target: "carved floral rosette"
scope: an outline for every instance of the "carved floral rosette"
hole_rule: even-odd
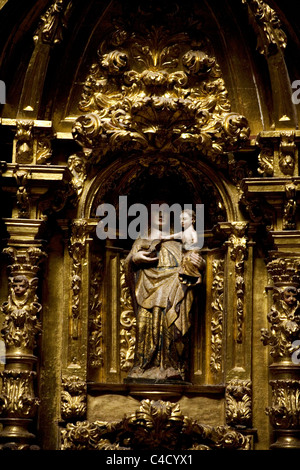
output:
[[[246,118],[232,111],[227,92],[219,65],[210,51],[206,40],[199,39],[197,42],[184,31],[184,25],[177,26],[182,20],[178,14],[168,29],[158,23],[147,26],[137,14],[135,21],[122,19],[115,21],[114,28],[101,44],[98,51],[98,61],[93,64],[85,83],[79,109],[85,113],[77,118],[73,127],[73,137],[83,148],[92,150],[91,159],[96,162],[108,152],[131,151],[180,153],[196,151],[214,161],[220,154],[240,147],[244,141],[248,140],[250,132]]]
[[[91,423],[87,421],[79,422],[75,424],[69,423],[62,433],[62,450],[139,450],[143,451],[150,450],[208,450],[213,449],[250,450],[250,438],[227,426],[213,427],[201,424],[183,415],[178,404],[169,402],[144,400],[138,410],[130,416],[126,416],[120,422],[108,422],[96,421]]]

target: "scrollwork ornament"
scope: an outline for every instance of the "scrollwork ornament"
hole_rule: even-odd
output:
[[[285,200],[283,210],[283,230],[296,230],[296,218],[297,202],[296,198],[297,192],[297,188],[293,181],[285,185]]]

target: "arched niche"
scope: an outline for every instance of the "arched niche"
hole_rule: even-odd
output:
[[[198,160],[184,156],[154,156],[132,155],[124,159],[118,159],[94,176],[82,195],[78,213],[78,217],[86,219],[90,227],[91,241],[89,247],[89,279],[88,284],[90,288],[88,346],[88,380],[97,383],[123,384],[132,365],[135,343],[135,315],[128,286],[125,279],[124,261],[134,241],[128,237],[124,239],[118,238],[118,225],[116,239],[99,240],[95,229],[100,219],[96,216],[97,208],[102,203],[110,203],[116,208],[117,224],[119,215],[119,196],[127,196],[127,206],[138,202],[148,206],[154,200],[166,201],[169,205],[175,204],[204,204],[205,220],[205,239],[202,251],[206,264],[206,274],[203,284],[197,290],[191,315],[193,327],[189,333],[189,381],[194,385],[210,385],[223,383],[225,343],[224,324],[224,272],[226,261],[226,247],[224,243],[225,238],[218,231],[219,225],[236,219],[234,201],[225,184],[209,166]],[[213,329],[217,321],[217,328]]]

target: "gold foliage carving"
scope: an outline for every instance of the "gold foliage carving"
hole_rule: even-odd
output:
[[[271,423],[275,428],[290,429],[300,428],[300,380],[274,380],[269,382],[272,387],[272,405],[266,409],[266,413],[269,415]]]
[[[211,327],[211,353],[210,364],[211,370],[215,373],[222,371],[222,357],[223,335],[223,323],[224,307],[223,303],[224,299],[224,260],[214,260],[213,265],[212,300],[211,306],[212,310]]]
[[[62,377],[62,385],[63,389],[61,395],[61,415],[63,419],[67,421],[71,421],[84,418],[86,413],[86,383],[76,376],[69,377]]]
[[[261,330],[261,337],[264,345],[270,345],[270,355],[275,358],[282,357],[286,357],[291,358],[292,353],[297,349],[292,343],[299,337],[300,327],[300,303],[297,299],[297,290],[292,286],[288,287],[286,286],[282,288],[275,288],[273,297],[274,302],[267,317],[270,324],[270,330],[264,329]]]
[[[287,36],[281,27],[281,23],[277,14],[264,0],[242,0],[242,3],[247,4],[257,23],[254,26],[257,31],[258,40],[257,48],[261,54],[265,54],[268,55],[276,52],[281,49],[285,49],[287,45]],[[257,25],[263,32],[263,36],[258,28],[257,30]]]
[[[73,222],[72,227],[72,232],[69,245],[69,252],[73,262],[72,271],[72,277],[71,286],[73,298],[72,297],[71,316],[71,335],[73,339],[78,339],[79,334],[80,316],[80,302],[81,296],[82,274],[82,266],[81,264],[86,252],[87,232],[87,222],[83,219],[78,219]]]
[[[120,300],[121,304],[120,325],[121,323],[120,336],[120,366],[121,370],[128,371],[133,367],[134,354],[135,350],[136,336],[136,319],[132,305],[131,297],[129,288],[126,283],[125,274],[125,269],[124,267],[125,259],[122,259],[120,265],[120,271],[121,295]]]
[[[5,316],[2,331],[6,347],[24,348],[30,351],[35,346],[37,334],[41,332],[41,325],[38,317],[41,310],[41,306],[38,301],[36,291],[38,284],[38,279],[35,275],[39,268],[38,266],[45,256],[44,252],[38,248],[31,247],[24,251],[10,247],[3,250],[4,253],[8,255],[13,259],[14,263],[10,266],[11,275],[9,278],[9,291],[8,300],[3,303],[1,309]]]
[[[226,422],[230,425],[238,428],[249,427],[251,426],[252,416],[252,389],[251,382],[246,380],[240,380],[236,379],[229,382],[226,387]]]
[[[261,338],[264,344],[270,346],[270,353],[273,358],[286,358],[291,360],[291,355],[296,349],[293,345],[294,340],[298,339],[300,330],[300,318],[299,311],[300,303],[298,299],[298,289],[300,282],[300,259],[279,258],[273,260],[268,263],[267,268],[274,282],[273,297],[273,304],[268,315],[268,321],[270,324],[270,330],[264,329],[261,330]]]
[[[84,148],[93,149],[91,157],[98,160],[109,151],[129,151],[136,150],[181,153],[188,151],[200,151],[210,159],[214,161],[220,153],[240,146],[249,136],[249,128],[245,117],[231,111],[229,99],[220,68],[215,59],[206,49],[204,44],[196,46],[186,32],[169,30],[162,26],[142,27],[138,30],[132,30],[129,24],[119,22],[112,32],[100,46],[98,53],[99,61],[93,64],[87,77],[79,107],[85,113],[76,120],[73,127],[73,137]]]
[[[102,301],[100,295],[101,285],[103,277],[103,264],[102,259],[95,256],[92,257],[92,276],[90,290],[90,302],[89,325],[89,364],[93,369],[103,365],[103,347],[102,343],[103,339],[102,316]]]
[[[258,157],[258,161],[259,165],[258,169],[258,173],[263,176],[273,176],[274,172],[274,152],[273,148],[269,147],[265,147],[263,148],[262,148]]]
[[[58,44],[62,41],[63,37],[63,32],[66,27],[67,23],[68,14],[71,7],[71,4],[70,0],[55,0],[42,17],[41,17],[39,26],[33,38],[36,43],[41,39],[42,43],[52,45]]]
[[[0,374],[3,382],[0,398],[0,411],[3,417],[18,418],[16,417],[27,418],[32,418],[35,414],[40,400],[34,396],[33,387],[33,379],[36,374],[32,371],[10,370],[5,370]]]
[[[238,343],[242,343],[243,339],[244,306],[245,288],[244,272],[245,268],[245,260],[247,259],[248,253],[247,242],[248,240],[246,236],[247,224],[243,222],[234,222],[232,225],[232,233],[229,238],[230,252],[231,259],[235,262],[236,297],[236,302],[237,328],[236,339]]]
[[[122,449],[145,450],[173,450],[184,449],[188,450],[233,449],[250,450],[250,438],[234,430],[228,426],[220,426],[214,427],[202,425],[182,414],[178,404],[169,402],[144,400],[138,410],[129,417],[125,416],[122,421],[112,423],[97,421],[91,423],[87,421],[67,424],[66,429],[62,430],[62,450],[115,450]]]
[[[289,285],[293,286],[298,286],[300,283],[300,259],[294,258],[277,258],[272,260],[268,263],[267,268],[273,280],[275,285],[280,284],[288,286]]]

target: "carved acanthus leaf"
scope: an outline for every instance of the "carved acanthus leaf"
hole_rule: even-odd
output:
[[[213,449],[250,450],[250,437],[245,436],[228,426],[220,426],[214,427],[201,424],[183,415],[178,404],[168,402],[144,400],[138,410],[130,416],[126,416],[122,421],[113,423],[98,421],[90,423],[86,421],[67,425],[66,429],[62,430],[62,450],[131,450],[173,450],[184,449],[188,450]]]
[[[62,41],[63,37],[63,32],[66,27],[68,18],[72,4],[71,0],[54,0],[52,4],[45,13],[45,14],[41,16],[39,25],[37,29],[33,38],[36,43],[41,39],[42,43],[52,45],[58,44]]]
[[[19,418],[29,418],[34,416],[40,401],[34,396],[33,387],[33,379],[36,373],[32,371],[10,370],[5,370],[1,372],[2,386],[2,390],[0,396],[0,412],[2,417]]]
[[[153,26],[148,29],[140,24],[140,30],[132,31],[128,25],[118,26],[101,45],[98,52],[99,60],[92,66],[84,87],[80,108],[85,113],[75,121],[73,129],[73,138],[85,148],[92,149],[91,159],[98,160],[109,151],[131,151],[135,150],[179,153],[199,151],[213,161],[222,153],[238,147],[249,137],[249,127],[246,119],[237,113],[232,112],[226,89],[220,68],[212,55],[201,48],[196,49],[187,33],[171,31],[162,26]]]
[[[122,259],[120,265],[120,275],[121,295],[120,300],[121,306],[120,323],[121,327],[120,334],[120,366],[121,370],[127,371],[131,369],[133,366],[136,338],[136,319],[133,308],[130,294],[130,290],[126,283],[125,277],[125,273],[124,264],[126,260]]]
[[[223,336],[224,308],[223,301],[224,303],[224,260],[213,260],[213,272],[212,295],[212,301],[211,306],[212,310],[211,327],[211,351],[210,366],[213,373],[219,373],[222,369],[222,358]]]
[[[258,39],[257,48],[261,54],[269,55],[286,48],[287,44],[287,37],[281,26],[281,23],[277,14],[264,0],[242,0],[243,3],[248,5],[250,11],[254,17],[254,21],[253,25]]]
[[[67,421],[72,421],[85,418],[86,412],[86,396],[87,388],[86,383],[76,376],[69,377],[62,377],[62,385],[63,389],[61,395],[61,414],[63,419]]]

